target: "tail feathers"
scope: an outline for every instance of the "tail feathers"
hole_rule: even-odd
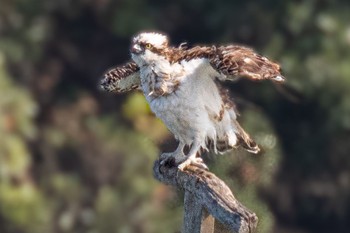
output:
[[[238,139],[237,145],[238,144],[248,151],[248,152],[256,154],[260,152],[260,148],[259,147],[255,142],[254,140],[250,138],[250,137],[239,124],[236,120],[234,120],[234,124],[237,131],[236,135]]]
[[[228,151],[233,149],[235,147],[231,145],[230,146],[227,139],[217,139],[216,146],[216,151],[220,153],[224,153]]]
[[[259,147],[252,139],[248,138],[239,138],[238,144],[248,151],[249,152],[254,154],[258,154],[260,152],[260,148]]]
[[[231,139],[227,134],[223,137],[217,138],[216,143],[216,151],[220,153],[223,153],[238,147],[240,146],[246,150],[251,153],[256,154],[260,152],[260,149],[258,145],[250,137],[239,124],[238,122],[234,120],[235,134],[235,140],[232,140],[232,136]]]

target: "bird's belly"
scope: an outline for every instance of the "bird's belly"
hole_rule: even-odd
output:
[[[181,99],[174,95],[164,97],[159,97],[153,100],[150,104],[151,110],[155,113],[157,117],[161,119],[168,128],[175,136],[179,140],[183,141],[187,144],[191,144],[195,133],[200,129],[202,120],[200,118],[205,116],[203,112],[201,115],[201,108],[194,103],[190,103]]]
[[[163,121],[168,128],[175,136],[179,140],[187,144],[192,144],[194,140],[200,141],[204,148],[206,139],[216,139],[216,128],[217,126],[210,115],[214,113],[219,113],[222,105],[222,100],[217,87],[213,80],[213,74],[204,68],[199,61],[194,61],[183,65],[186,75],[179,78],[180,82],[178,87],[175,91],[163,96],[152,97],[152,95],[149,95],[147,86],[143,87],[144,93],[152,111]]]
[[[205,95],[199,94],[196,92],[192,92],[181,89],[172,94],[165,96],[161,96],[149,101],[151,109],[156,115],[159,118],[163,121],[168,128],[175,136],[179,140],[187,144],[192,144],[194,140],[199,140],[203,141],[203,147],[205,147],[205,138],[216,138],[216,127],[214,123],[208,115],[207,106],[208,102]]]

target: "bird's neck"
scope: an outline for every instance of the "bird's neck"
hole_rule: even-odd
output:
[[[162,57],[157,60],[154,60],[143,63],[140,67],[141,77],[141,85],[144,92],[147,98],[151,99],[156,98],[160,96],[166,96],[172,93],[177,90],[181,80],[181,76],[183,76],[183,70],[181,64],[173,64],[168,60],[164,57]]]

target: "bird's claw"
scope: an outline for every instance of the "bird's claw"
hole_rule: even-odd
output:
[[[208,168],[201,157],[190,157],[187,159],[178,166],[179,170],[184,171],[187,166],[192,165],[204,170],[209,170]]]

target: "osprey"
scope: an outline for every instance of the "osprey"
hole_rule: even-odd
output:
[[[269,79],[276,82],[283,82],[284,78],[281,74],[279,65],[256,53],[250,48],[235,45],[221,46],[196,46],[188,49],[182,44],[178,47],[170,46],[167,36],[159,33],[149,32],[143,32],[133,38],[130,52],[133,61],[112,69],[106,73],[101,83],[101,87],[105,90],[121,93],[141,88],[152,110],[165,124],[179,142],[177,149],[170,153],[162,153],[161,158],[165,161],[169,158],[174,158],[176,162],[182,162],[179,167],[182,171],[187,165],[192,164],[207,169],[199,155],[202,150],[211,150],[221,153],[240,146],[250,152],[255,154],[260,151],[259,147],[243,129],[237,121],[237,114],[233,102],[229,97],[227,91],[218,85],[220,81],[233,80],[238,77],[243,77],[255,80],[262,80]],[[184,149],[188,145],[189,151],[186,155]]]

